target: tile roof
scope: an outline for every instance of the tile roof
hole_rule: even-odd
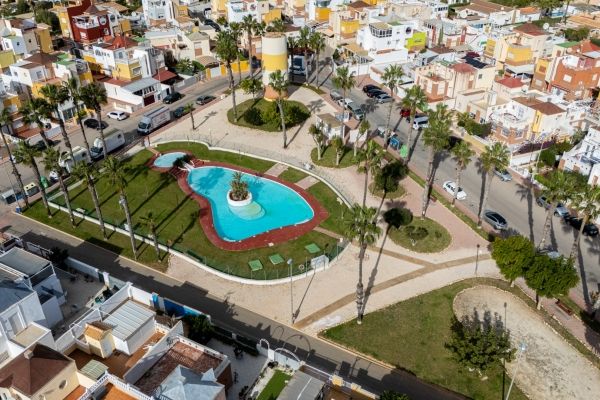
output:
[[[507,77],[496,81],[496,82],[501,85],[511,88],[518,88],[522,87],[524,83],[520,79],[513,77]]]
[[[526,23],[514,28],[513,29],[513,30],[519,32],[532,36],[537,36],[548,35],[548,32],[540,28],[536,25],[532,23]]]
[[[365,2],[361,0],[357,0],[359,1],[355,1],[347,5],[347,7],[350,7],[356,9],[360,9],[364,8],[371,7],[370,5]]]
[[[541,102],[530,107],[534,109],[545,115],[551,115],[560,114],[565,112],[565,110],[555,104],[551,102],[547,101],[548,102]]]
[[[519,8],[520,13],[523,14],[535,14],[540,12],[541,11],[539,8],[535,7],[521,7],[523,8]]]
[[[47,65],[57,61],[58,60],[58,56],[54,54],[40,53],[36,53],[22,60],[27,61],[39,64]]]
[[[472,66],[468,64],[464,63],[457,63],[459,64],[454,64],[452,67],[456,72],[461,73],[472,73],[476,71],[476,69]]]
[[[176,78],[177,76],[176,74],[172,72],[167,70],[157,72],[154,76],[153,74],[153,78],[161,82],[164,82],[170,79]]]
[[[105,48],[111,49],[128,48],[135,47],[139,44],[134,40],[129,37],[119,34],[114,37],[108,36],[104,38],[105,42],[109,45]]]

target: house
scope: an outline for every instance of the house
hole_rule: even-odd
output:
[[[186,59],[199,61],[202,56],[212,55],[210,48],[210,36],[202,31],[186,32],[178,28],[154,30],[146,31],[144,36],[148,41],[151,46],[160,49],[165,53],[168,53],[176,60]]]
[[[212,369],[202,374],[197,373],[191,369],[178,365],[159,386],[155,391],[162,396],[170,399],[187,400],[205,399],[208,400],[226,400],[225,386],[219,383],[216,378]]]
[[[53,52],[52,40],[49,26],[44,24],[37,24],[31,19],[12,18],[10,19],[0,19],[0,31],[2,50],[10,50],[17,58],[21,58],[27,55],[37,52],[42,52],[49,53]]]
[[[289,382],[286,385],[277,398],[281,400],[292,400],[301,398],[305,400],[315,400],[322,399],[326,390],[326,386],[325,382],[301,371],[295,371]]]
[[[462,18],[466,18],[470,16],[476,16],[485,18],[489,20],[493,26],[497,27],[505,25],[514,24],[517,18],[517,8],[506,6],[484,0],[473,0],[467,5],[455,8],[458,17]]]
[[[171,26],[193,25],[193,21],[188,17],[188,6],[189,4],[181,0],[142,0],[143,15],[146,27]]]
[[[243,18],[248,15],[252,16],[255,21],[268,23],[277,19],[281,19],[281,8],[272,7],[267,0],[229,0],[226,4],[226,13],[228,22],[242,22]]]
[[[541,9],[537,7],[528,6],[528,7],[517,8],[517,14],[515,22],[518,23],[525,23],[540,20],[541,16]]]
[[[593,185],[600,185],[600,128],[597,126],[592,126],[581,142],[567,152],[563,154],[559,164],[559,168],[564,170],[577,172],[588,177],[588,184]]]
[[[73,39],[74,37],[74,27],[73,29],[74,21],[74,17],[79,16],[92,5],[92,0],[71,0],[64,6],[60,3],[55,3],[56,5],[50,10],[58,16],[62,37]]]
[[[333,115],[329,113],[325,113],[316,115],[316,126],[320,128],[328,140],[331,140],[337,137],[344,139],[345,137],[345,124],[341,120],[337,118]]]
[[[71,25],[74,41],[86,44],[93,43],[106,36],[113,36],[114,34],[109,18],[117,19],[114,15],[109,15],[108,11],[99,9],[93,4],[79,15],[73,16]]]

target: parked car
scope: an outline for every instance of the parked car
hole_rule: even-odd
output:
[[[107,112],[107,117],[111,118],[112,119],[119,120],[119,121],[127,119],[129,115],[126,112],[122,111],[112,111],[108,113]]]
[[[428,116],[425,114],[417,114],[415,117],[413,125],[413,129],[420,130],[425,129],[428,125]]]
[[[173,115],[175,118],[179,118],[188,113],[190,111],[185,107],[184,107],[180,106],[182,107],[178,107],[173,111]]]
[[[506,170],[502,170],[494,169],[494,174],[500,178],[500,180],[504,182],[513,180],[512,179],[512,177],[510,173]]]
[[[216,97],[211,95],[204,95],[200,96],[196,99],[196,103],[200,105],[204,105],[209,103],[216,99]]]
[[[485,221],[489,223],[493,227],[497,230],[504,230],[508,227],[506,219],[501,215],[498,213],[494,211],[489,210],[485,210],[483,216]]]
[[[403,108],[402,110],[401,108],[400,114],[401,118],[409,118],[410,116],[411,110],[409,109]]]
[[[586,236],[596,237],[599,233],[598,227],[592,223],[587,223],[584,227],[582,233]],[[569,216],[564,218],[565,222],[571,225],[574,229],[579,230],[583,222],[583,219],[575,216]]]
[[[44,151],[47,147],[45,142],[43,140],[39,140],[39,141],[32,145],[32,147],[33,147],[40,151]],[[55,144],[52,140],[48,139],[48,144],[49,142],[50,146],[54,146]]]
[[[174,92],[164,97],[163,102],[165,104],[171,104],[179,100],[183,97],[181,93],[178,92]]]
[[[366,84],[362,89],[364,93],[366,93],[372,90],[377,89],[377,90],[381,90],[379,86],[374,85],[370,84]]]
[[[569,215],[569,210],[561,203],[559,203],[554,211],[554,215],[556,216],[563,217],[563,218]],[[547,210],[552,206],[545,196],[540,196],[536,198],[536,202],[538,206],[543,207]]]
[[[459,200],[464,200],[467,196],[466,192],[461,188],[460,187],[456,188],[456,183],[452,181],[447,181],[443,183],[443,189],[445,190],[453,196],[454,196],[456,192],[456,198]]]
[[[383,93],[376,96],[375,99],[379,104],[391,102],[393,101],[393,98],[389,95],[387,93]]]
[[[387,94],[386,92],[380,89],[376,89],[366,92],[367,96],[371,98],[373,98],[382,94]]]
[[[89,118],[84,121],[84,126],[88,127],[88,128],[100,130],[100,124],[98,120],[94,118]],[[102,121],[102,129],[106,129],[108,127],[108,123],[106,121]]]
[[[334,90],[330,91],[330,98],[334,101],[339,104],[339,101],[344,98],[343,97],[340,93]]]
[[[360,121],[365,117],[364,111],[361,105],[358,104],[354,102],[350,102],[347,107],[351,112],[356,119]]]
[[[349,109],[350,104],[354,103],[352,99],[348,98],[343,98],[338,101],[338,103],[339,105],[344,108]]]

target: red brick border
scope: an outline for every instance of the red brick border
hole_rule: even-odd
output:
[[[224,250],[231,251],[241,251],[264,247],[274,244],[278,244],[295,239],[311,231],[329,216],[328,212],[310,193],[296,185],[282,180],[277,177],[265,174],[249,169],[221,162],[194,159],[190,162],[195,166],[218,166],[232,169],[277,182],[295,191],[313,208],[314,217],[308,221],[295,225],[282,227],[265,232],[243,240],[233,242],[222,239],[217,232],[214,226],[210,202],[204,197],[194,192],[187,182],[188,172],[175,168],[157,168],[152,164],[159,155],[154,155],[146,165],[152,169],[163,173],[169,172],[176,178],[180,187],[184,193],[199,203],[200,207],[199,221],[206,236],[212,244]],[[176,149],[169,152],[181,152]],[[181,150],[187,154],[191,153]]]

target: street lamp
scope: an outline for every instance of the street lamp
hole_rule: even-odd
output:
[[[517,357],[515,370],[513,375],[506,395],[505,400],[508,400],[514,383],[515,378],[517,374],[521,359],[525,352],[527,348],[527,346],[525,342],[521,342],[519,346],[519,349]]]
[[[480,244],[477,244],[476,247],[476,255],[475,272],[475,277],[477,277],[478,267],[478,260],[479,256]]]
[[[291,317],[291,324],[295,323],[294,322],[294,318],[293,299],[293,290],[292,271],[292,267],[293,261],[291,258],[287,260],[287,263],[289,267],[290,288],[290,297]]]

